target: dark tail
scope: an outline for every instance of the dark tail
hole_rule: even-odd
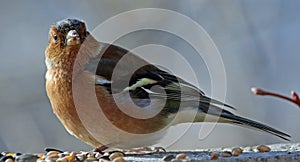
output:
[[[289,139],[291,136],[287,134],[273,128],[264,124],[262,124],[258,122],[248,119],[232,114],[232,113],[225,110],[224,109],[220,116],[223,118],[227,119],[238,125],[240,125],[248,127],[253,128],[264,131],[279,137],[285,140],[290,141]]]

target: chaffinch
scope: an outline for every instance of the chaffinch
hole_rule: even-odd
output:
[[[47,70],[46,76],[46,90],[54,112],[64,126],[71,134],[90,145],[97,147],[103,146],[108,146],[114,148],[130,148],[148,146],[156,143],[164,134],[167,128],[176,124],[190,122],[203,122],[206,116],[206,121],[213,121],[238,125],[248,127],[267,132],[286,140],[290,139],[289,135],[264,124],[235,115],[230,111],[233,107],[222,102],[209,98],[199,89],[193,85],[157,66],[151,64],[123,48],[110,44],[99,42],[87,31],[86,26],[84,22],[76,19],[66,19],[58,22],[50,28],[49,37],[49,42],[45,50]],[[227,107],[226,111],[223,107]]]

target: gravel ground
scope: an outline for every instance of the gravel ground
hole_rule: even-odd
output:
[[[117,161],[124,162],[122,161],[135,162],[151,162],[164,161],[181,162],[179,161],[194,162],[212,161],[227,162],[227,161],[234,162],[246,162],[250,161],[259,162],[263,161],[270,162],[287,162],[300,161],[300,143],[291,143],[289,144],[277,144],[265,146],[264,145],[258,146],[241,147],[229,148],[223,148],[209,149],[190,151],[175,151],[169,152],[149,153],[126,153],[125,157],[124,154],[120,152],[115,152],[107,153],[103,155],[99,153],[93,152],[65,152],[60,150],[52,149],[47,149],[45,153],[30,154],[3,152],[0,155],[0,162],[36,162],[34,161],[43,162],[75,162],[80,161],[84,162],[113,161]],[[216,159],[211,160],[212,156]]]
[[[238,156],[224,157],[220,155],[217,160],[211,160],[211,152],[216,152],[221,154],[222,152],[227,151],[231,152],[233,148],[226,148],[208,149],[192,151],[177,151],[157,154],[149,155],[136,155],[123,158],[128,161],[154,162],[158,161],[162,161],[162,158],[168,156],[175,156],[180,153],[184,153],[188,158],[181,161],[202,162],[206,161],[231,162],[259,162],[263,161],[270,162],[287,162],[300,161],[300,143],[295,143],[293,144],[281,144],[267,145],[272,150],[269,152],[260,152],[257,150],[257,146],[245,147],[240,147],[244,152]],[[172,161],[176,161],[175,159]],[[179,161],[181,160],[176,160]]]

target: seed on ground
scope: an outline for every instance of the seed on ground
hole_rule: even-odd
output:
[[[109,156],[110,161],[111,160],[113,160],[119,157],[124,157],[123,153],[119,152],[115,152],[113,153]]]
[[[112,161],[115,162],[126,162],[123,157],[117,157]]]
[[[185,154],[181,153],[176,155],[176,159],[180,159],[180,160],[188,158],[187,157]]]
[[[261,152],[270,152],[271,150],[271,148],[265,145],[259,145],[257,148],[258,151]]]
[[[210,156],[210,159],[213,160],[217,160],[219,156],[219,152],[212,152]]]
[[[243,153],[243,150],[240,148],[234,148],[232,151],[232,155],[234,156],[238,156]]]
[[[164,162],[168,162],[175,158],[175,156],[173,155],[167,155],[163,157],[162,160]]]
[[[225,151],[221,153],[222,157],[231,157],[232,155],[232,153],[228,151]]]

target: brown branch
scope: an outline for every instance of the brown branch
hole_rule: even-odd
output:
[[[295,104],[300,108],[300,101],[299,97],[296,92],[292,91],[291,94],[292,97],[291,98],[277,93],[263,90],[259,88],[252,88],[251,90],[254,94],[258,95],[267,96],[271,96],[279,98],[286,100],[287,100],[294,103]]]

